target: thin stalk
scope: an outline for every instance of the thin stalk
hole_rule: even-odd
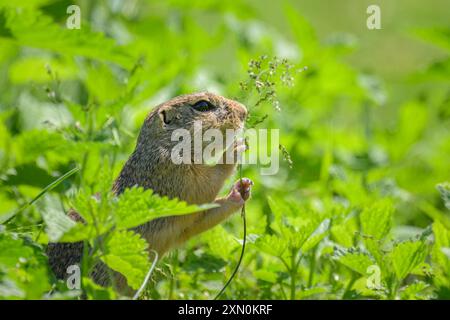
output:
[[[316,262],[316,249],[315,247],[312,251],[310,261],[309,275],[308,280],[307,287],[310,288],[312,287],[314,277]]]
[[[172,276],[170,280],[169,287],[168,300],[172,300],[173,294],[175,287],[175,275],[177,270],[178,260],[178,251],[175,251],[174,255],[173,260],[174,263],[172,264],[173,266]]]
[[[81,169],[79,167],[75,167],[48,185],[36,196],[30,201],[28,202],[20,208],[15,211],[8,219],[3,222],[3,224],[7,224],[8,223],[21,212],[23,211],[32,205],[46,193],[50,191],[60,184],[60,183],[68,178]]]
[[[291,265],[290,274],[291,278],[290,289],[290,298],[291,300],[295,300],[296,294],[296,286],[297,268],[295,252],[293,250],[291,253]]]
[[[215,300],[216,300],[222,295],[225,290],[229,285],[230,284],[237,273],[242,262],[245,250],[246,244],[247,227],[246,226],[246,220],[245,201],[241,211],[241,216],[243,220],[243,240],[242,247],[239,259],[237,264],[232,274],[224,286],[214,299]],[[239,164],[240,182],[242,187],[242,164]]]

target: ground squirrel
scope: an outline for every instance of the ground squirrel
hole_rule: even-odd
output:
[[[194,236],[215,226],[240,209],[249,197],[252,183],[249,179],[245,178],[236,182],[227,196],[215,199],[225,181],[233,173],[236,163],[211,165],[207,164],[173,164],[171,157],[171,150],[176,142],[171,139],[172,132],[176,129],[183,128],[192,133],[194,121],[202,121],[203,130],[218,129],[224,133],[226,129],[241,129],[248,111],[242,104],[208,92],[178,96],[156,107],[146,118],[140,132],[135,149],[122,169],[112,188],[113,192],[118,195],[126,189],[135,186],[152,189],[157,194],[171,198],[177,198],[191,204],[217,203],[219,206],[205,211],[181,216],[159,218],[135,228],[148,242],[151,249],[156,250],[161,256],[173,247],[179,245]],[[47,249],[50,265],[58,278],[65,278],[67,266],[79,263],[82,255],[82,243],[50,243]],[[101,284],[105,284],[106,279],[103,265],[94,275],[94,280]],[[233,152],[237,153],[242,146],[235,143]]]

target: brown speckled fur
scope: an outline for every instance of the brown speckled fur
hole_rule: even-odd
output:
[[[181,244],[193,236],[211,228],[221,222],[241,207],[243,202],[232,201],[230,196],[219,199],[215,199],[225,180],[230,176],[235,168],[235,164],[218,164],[214,166],[199,164],[186,164],[176,165],[170,160],[171,148],[178,142],[171,142],[172,131],[178,128],[184,128],[193,133],[193,120],[202,120],[203,130],[211,128],[221,129],[225,134],[225,129],[239,129],[242,125],[247,113],[245,107],[239,103],[214,94],[205,92],[180,96],[172,99],[158,106],[147,116],[140,132],[135,150],[125,164],[113,187],[113,192],[118,195],[128,188],[135,186],[140,186],[153,189],[157,193],[171,198],[176,197],[192,204],[199,204],[215,202],[220,206],[203,212],[180,216],[159,218],[135,228],[148,242],[151,249],[156,250],[161,257],[171,248]],[[66,278],[65,270],[69,265],[80,263],[83,247],[82,243],[66,244],[49,244],[48,249],[49,261],[57,277]],[[190,106],[201,100],[206,100],[210,102],[217,108],[213,111],[207,112],[200,112],[195,110]],[[107,284],[106,267],[100,264],[93,272],[94,279],[101,284]],[[116,280],[119,287],[125,288],[123,276],[117,275]]]

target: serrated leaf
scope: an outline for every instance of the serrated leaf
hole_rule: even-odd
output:
[[[277,274],[274,272],[262,269],[261,269],[253,272],[253,274],[257,279],[265,281],[271,283],[276,283],[278,278]]]
[[[367,253],[362,252],[358,250],[339,250],[336,254],[337,260],[344,265],[349,268],[356,272],[360,273],[362,275],[367,275],[367,269],[371,266],[376,264]]]
[[[94,225],[90,224],[87,225],[79,223],[76,223],[76,225],[65,233],[59,238],[58,242],[77,242],[85,240],[90,240],[102,235],[111,229],[106,225],[101,225],[96,228]]]
[[[288,245],[289,248],[296,251],[300,250],[305,243],[312,234],[318,225],[314,222],[310,221],[305,221],[302,223],[295,224],[295,228],[290,226],[281,228],[281,235]]]
[[[126,189],[125,192],[120,195],[114,209],[114,214],[116,218],[116,225],[117,229],[129,229],[143,224],[155,218],[167,216],[180,215],[203,211],[217,206],[216,204],[194,205],[189,205],[185,202],[177,199],[170,199],[167,197],[161,197],[149,189],[145,190],[141,187],[136,188]]]
[[[427,299],[428,297],[420,295],[428,288],[429,288],[429,284],[426,283],[421,281],[417,281],[403,288],[401,295],[402,299],[406,300],[423,299]]]
[[[447,183],[442,183],[437,185],[437,188],[439,191],[446,207],[446,208],[450,210],[450,183],[446,182]]]
[[[306,252],[315,247],[327,234],[329,230],[330,224],[330,219],[325,219],[308,238],[303,244],[301,248],[303,252]]]
[[[102,33],[97,33],[90,31],[88,25],[78,30],[70,30],[60,26],[54,22],[50,17],[45,15],[38,9],[30,9],[16,10],[9,8],[5,9],[6,27],[9,31],[9,37],[22,46],[32,47],[50,50],[71,56],[75,56],[80,55],[95,59],[105,60],[114,62],[126,68],[131,68],[134,62],[133,59],[126,50],[117,45],[113,39],[105,37]]]
[[[276,257],[281,257],[288,247],[288,245],[287,241],[275,235],[265,235],[260,237],[256,240],[255,244],[257,248],[266,253]]]
[[[442,250],[445,248],[450,247],[450,232],[439,222],[434,222],[432,226],[434,237],[434,242],[432,252],[433,261],[439,266],[443,267],[445,271],[446,270],[450,270],[450,260]]]
[[[110,287],[106,288],[98,285],[93,281],[89,278],[83,277],[82,281],[83,283],[83,289],[87,296],[87,299],[102,300],[113,300],[117,298],[115,292]]]
[[[395,246],[390,254],[392,261],[393,268],[397,277],[400,281],[404,279],[413,269],[423,262],[426,256],[427,252],[427,246],[425,242],[421,241],[407,241],[399,243]]]
[[[10,267],[14,267],[20,259],[26,259],[33,256],[33,251],[31,247],[25,246],[21,239],[16,239],[5,234],[0,234],[0,266]]]
[[[239,246],[239,245],[235,238],[230,234],[220,225],[219,225],[203,234],[202,237],[205,243],[207,243],[211,253],[217,256],[222,257],[228,257],[231,252]]]
[[[69,218],[64,212],[62,208],[56,206],[53,197],[47,195],[43,201],[39,205],[41,215],[46,225],[46,232],[50,241],[52,242],[56,242],[66,233],[76,225],[76,222]]]
[[[365,236],[369,236],[379,240],[383,239],[389,232],[391,228],[391,220],[394,209],[391,203],[383,201],[375,204],[368,208],[364,209],[360,216],[362,228],[363,232]]]
[[[134,289],[138,289],[144,279],[146,274],[150,267],[147,250],[148,246],[147,242],[137,234],[131,231],[127,231],[123,230],[114,232],[105,239],[104,244],[104,254],[101,258],[110,268],[124,275],[127,280],[129,286]]]
[[[17,298],[40,299],[50,289],[50,285],[48,277],[47,261],[40,247],[29,245],[23,240],[15,236],[7,234],[0,233],[0,290],[5,294],[4,298]]]
[[[354,243],[355,232],[360,229],[359,228],[356,222],[356,218],[352,218],[339,224],[333,224],[332,228],[331,229],[331,234],[335,241],[341,245],[349,248],[350,247],[354,244],[353,241]]]

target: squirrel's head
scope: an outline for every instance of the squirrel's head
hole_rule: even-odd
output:
[[[141,137],[146,136],[145,141],[150,134],[152,139],[156,139],[160,143],[169,143],[173,132],[178,129],[185,129],[192,133],[194,132],[194,123],[201,123],[203,132],[209,129],[218,129],[225,134],[227,128],[237,130],[243,128],[244,123],[247,113],[245,106],[237,102],[209,92],[201,92],[179,96],[157,106],[149,115],[145,121]]]

